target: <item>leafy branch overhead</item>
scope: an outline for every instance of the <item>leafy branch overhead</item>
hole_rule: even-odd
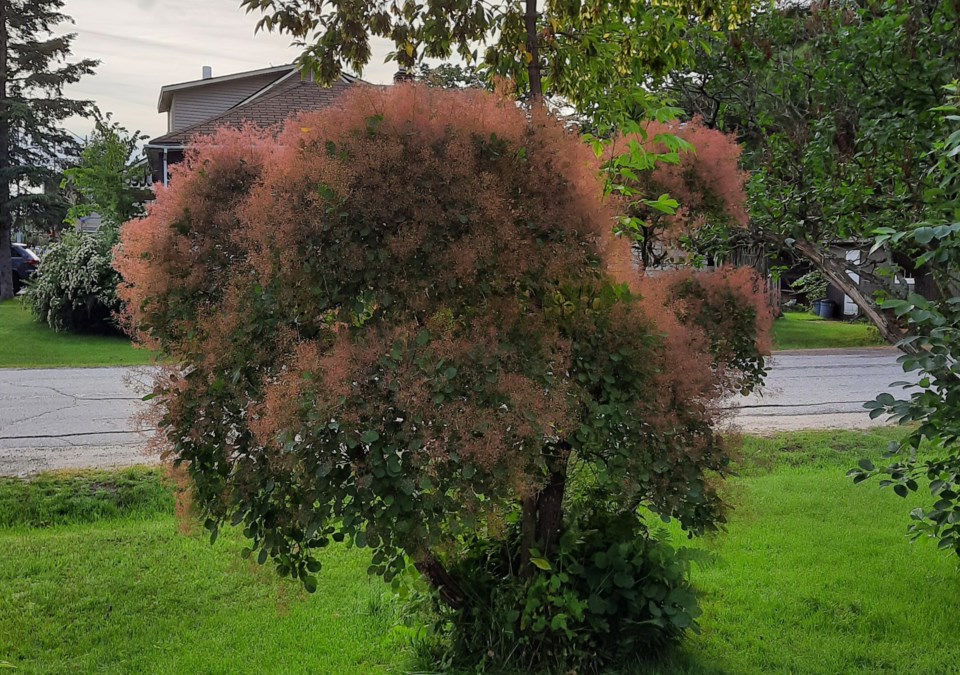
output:
[[[876,242],[882,246],[893,240],[898,247],[910,251],[916,261],[930,267],[936,283],[949,292],[934,300],[912,293],[906,299],[892,298],[885,301],[883,307],[893,313],[909,327],[908,339],[915,351],[900,358],[905,372],[918,374],[915,381],[901,383],[907,395],[900,399],[886,392],[867,404],[871,417],[891,416],[897,422],[913,425],[903,443],[893,443],[883,466],[877,467],[870,462],[861,462],[860,467],[849,472],[856,482],[878,475],[881,487],[890,487],[903,498],[911,492],[928,493],[927,505],[913,509],[911,531],[914,537],[927,536],[937,539],[939,547],[960,556],[960,374],[957,367],[960,353],[960,209],[960,90],[955,82],[945,88],[951,98],[935,112],[943,115],[948,127],[948,135],[933,149],[934,168],[930,175],[937,187],[929,196],[929,218],[910,227],[878,231]]]
[[[512,80],[522,98],[554,97],[587,121],[594,134],[604,139],[613,133],[643,133],[641,122],[654,118],[663,121],[677,114],[653,91],[665,76],[689,63],[697,46],[717,29],[738,23],[749,15],[751,0],[684,0],[666,3],[607,0],[539,3],[535,0],[496,3],[485,0],[406,2],[375,0],[325,6],[323,12],[309,0],[242,0],[246,11],[260,14],[257,29],[290,34],[304,50],[299,63],[326,84],[334,80],[345,68],[361,74],[372,56],[371,38],[388,38],[395,47],[387,58],[410,70],[424,59],[446,59],[455,54],[481,71],[488,80],[498,76]]]

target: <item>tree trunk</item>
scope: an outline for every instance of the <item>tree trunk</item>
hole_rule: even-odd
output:
[[[564,442],[556,446],[556,455],[548,460],[549,473],[546,485],[537,495],[537,511],[536,540],[544,557],[549,557],[562,530],[563,508],[563,500],[565,492],[570,446]]]
[[[533,567],[530,562],[531,555],[530,550],[536,546],[537,528],[537,494],[522,498],[521,505],[521,530],[519,558],[519,567],[520,575],[527,577],[533,575]]]
[[[521,575],[530,577],[534,572],[534,568],[530,561],[530,550],[536,548],[542,556],[549,557],[554,550],[556,542],[562,532],[563,518],[563,502],[567,480],[567,469],[570,452],[569,443],[562,442],[544,448],[544,455],[547,460],[548,477],[544,485],[535,495],[524,498],[521,503],[521,537],[519,554]]]
[[[912,343],[903,345],[898,344],[907,334],[893,316],[881,309],[875,301],[861,290],[857,283],[848,276],[846,265],[841,261],[829,255],[829,253],[815,243],[803,240],[796,240],[792,246],[812,263],[830,282],[851,298],[876,327],[883,338],[890,343],[896,345],[906,353],[914,354],[919,353],[919,347]]]
[[[442,600],[451,608],[456,610],[462,608],[465,603],[465,598],[458,582],[449,572],[442,563],[437,560],[432,554],[428,554],[414,563],[416,568],[438,592]]]
[[[10,163],[9,154],[10,134],[6,84],[8,77],[8,35],[7,24],[8,0],[0,0],[0,300],[5,300],[13,297],[13,278],[11,250],[12,215],[10,205],[10,186],[9,175]]]
[[[539,38],[537,28],[538,13],[537,8],[537,0],[526,0],[525,23],[525,29],[527,36],[527,49],[531,57],[528,67],[528,72],[531,98],[535,104],[542,102],[542,80],[540,68],[539,49]]]

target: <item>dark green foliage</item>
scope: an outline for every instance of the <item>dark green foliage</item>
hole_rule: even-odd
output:
[[[882,311],[870,290],[863,291],[846,275],[849,270],[887,297],[905,297],[906,284],[897,281],[898,267],[917,280],[916,290],[929,298],[936,294],[928,268],[889,241],[875,256],[862,255],[859,262],[845,260],[844,248],[867,247],[876,228],[899,228],[927,217],[929,191],[937,188],[929,173],[936,161],[928,154],[945,130],[944,120],[934,109],[945,102],[944,86],[957,76],[960,3],[953,1],[921,0],[910,2],[875,0],[862,3],[772,3],[764,6],[747,22],[702,50],[692,71],[674,78],[681,107],[720,129],[737,134],[744,147],[744,164],[753,173],[748,188],[752,220],[750,230],[730,230],[709,244],[725,249],[761,246],[772,252],[786,251],[807,260],[855,301],[889,343],[896,343],[904,326],[889,312]]]
[[[113,315],[121,309],[116,290],[121,278],[112,267],[112,247],[116,238],[116,228],[105,224],[97,234],[69,232],[47,251],[25,294],[24,300],[30,307],[37,320],[44,322],[57,331],[98,332],[120,332]]]
[[[626,665],[642,657],[661,652],[666,644],[678,640],[688,628],[696,631],[700,609],[688,578],[690,561],[708,557],[690,549],[674,549],[664,535],[651,531],[635,517],[610,505],[572,516],[570,525],[559,540],[557,552],[549,561],[534,550],[535,574],[526,578],[518,576],[520,536],[518,512],[514,514],[504,540],[469,538],[452,572],[464,581],[463,591],[471,600],[461,611],[435,605],[439,617],[436,630],[447,636],[448,652],[446,662],[454,666],[480,663],[494,672],[527,672],[570,668],[580,672],[601,672],[607,664]],[[603,505],[603,499],[595,495],[593,503]]]
[[[172,486],[159,469],[132,468],[119,471],[90,471],[75,473],[56,473],[42,474],[30,479],[0,478],[0,527],[48,527],[84,523],[113,518],[172,514],[174,506],[174,494]]]
[[[911,492],[929,490],[929,506],[912,509],[910,532],[914,538],[926,535],[938,539],[938,546],[960,556],[960,376],[957,365],[960,354],[960,163],[960,89],[955,82],[946,89],[951,93],[950,103],[940,108],[953,132],[931,153],[936,165],[931,174],[937,187],[927,193],[929,218],[921,222],[878,231],[877,247],[890,243],[909,252],[916,264],[929,267],[939,292],[938,299],[928,299],[912,292],[905,300],[889,299],[882,305],[908,325],[910,335],[904,340],[916,349],[900,358],[905,372],[918,374],[918,384],[903,400],[885,392],[866,405],[872,418],[890,414],[901,423],[919,423],[902,443],[892,443],[885,462],[879,468],[869,461],[864,461],[850,473],[856,483],[880,475],[880,487],[891,487],[898,496],[905,497]],[[928,443],[932,451],[918,456],[918,450]]]
[[[60,222],[66,205],[54,186],[59,184],[65,158],[76,156],[78,149],[76,139],[59,124],[69,116],[87,114],[91,103],[63,97],[62,88],[93,72],[97,62],[89,59],[70,61],[70,46],[75,34],[53,35],[56,26],[71,20],[59,11],[65,0],[4,0],[0,5],[0,300],[12,297],[10,258],[10,238],[14,221]]]

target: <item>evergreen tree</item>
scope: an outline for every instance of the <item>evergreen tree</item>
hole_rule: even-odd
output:
[[[62,157],[77,154],[77,142],[60,124],[66,117],[87,114],[93,103],[63,97],[63,87],[94,71],[96,60],[85,59],[75,63],[66,63],[75,34],[53,35],[53,26],[71,19],[60,12],[65,0],[0,0],[0,300],[13,297],[10,251],[12,226],[16,216],[42,220],[45,212],[63,209],[58,194],[43,190],[44,186],[57,181],[57,167]]]

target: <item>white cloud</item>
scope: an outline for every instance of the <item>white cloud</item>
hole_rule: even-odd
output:
[[[288,63],[296,58],[298,50],[290,45],[290,37],[273,34],[253,34],[258,14],[244,14],[238,0],[67,0],[63,11],[75,20],[74,26],[64,25],[61,32],[77,32],[73,46],[74,58],[94,58],[102,61],[96,72],[66,90],[68,95],[92,100],[105,112],[112,112],[115,119],[130,130],[139,129],[153,138],[166,130],[165,115],[157,113],[156,107],[161,85],[200,79],[202,66],[211,65],[215,76]],[[382,63],[388,46],[381,41],[363,75],[370,82],[389,82],[396,69],[395,65]],[[75,133],[86,135],[92,126],[87,120],[73,119],[66,124]]]

